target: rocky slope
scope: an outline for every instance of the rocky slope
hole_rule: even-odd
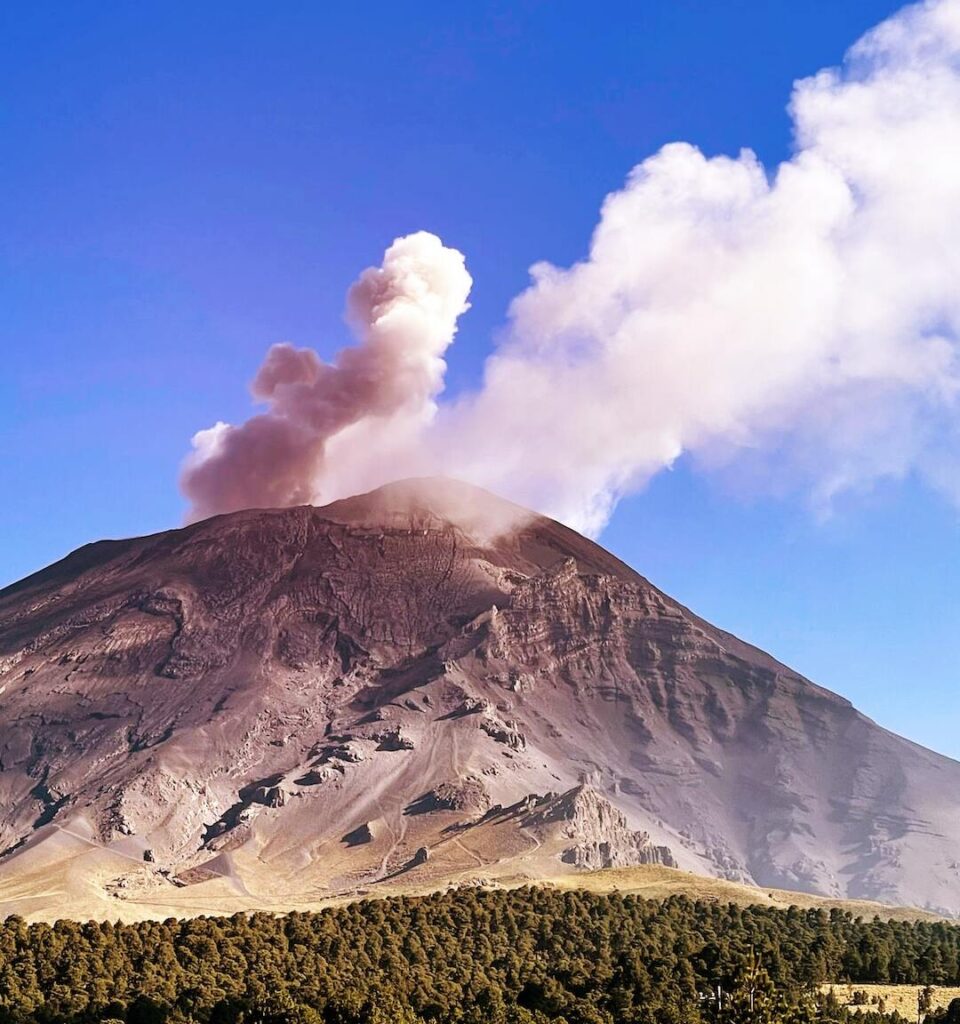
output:
[[[773,887],[910,904],[960,914],[960,765],[882,730],[843,700],[685,610],[607,552],[563,527],[467,486],[445,481],[410,481],[328,506],[235,513],[151,537],[93,544],[0,593],[0,896],[0,910],[47,914],[85,890],[120,903],[133,894],[146,903],[175,886],[197,898],[269,906],[407,882],[551,876],[565,870],[652,863]]]

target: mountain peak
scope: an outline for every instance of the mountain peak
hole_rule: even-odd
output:
[[[0,854],[0,899],[37,916],[60,915],[71,898],[78,913],[109,917],[178,905],[233,910],[295,904],[304,889],[329,899],[373,886],[438,884],[448,878],[546,877],[584,865],[646,858],[725,878],[830,895],[915,903],[957,914],[954,848],[960,840],[960,766],[879,729],[845,701],[690,613],[598,545],[559,524],[464,483],[434,478],[403,481],[323,507],[240,511],[149,537],[93,544],[0,594]],[[564,824],[530,812],[544,793],[573,794]],[[65,895],[51,901],[46,883],[34,893],[38,862],[64,874]]]
[[[489,541],[519,528],[539,517],[533,512],[498,496],[480,487],[449,477],[436,476],[404,479],[386,484],[369,492],[337,501],[322,507],[322,515],[335,521],[368,526],[404,525],[411,520],[431,519],[450,522],[484,541]]]

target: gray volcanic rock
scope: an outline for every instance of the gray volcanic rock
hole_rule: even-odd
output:
[[[483,815],[489,808],[489,797],[485,788],[479,779],[469,777],[460,781],[442,783],[405,808],[407,814],[423,814],[435,811],[447,810],[476,815]]]
[[[647,833],[630,829],[624,813],[589,787],[581,785],[559,796],[549,795],[536,803],[522,822],[528,827],[558,825],[561,837],[576,842],[562,851],[561,861],[585,869],[595,869],[643,864],[659,864],[675,868],[676,862],[667,846],[653,846]]]
[[[413,863],[416,873],[457,873],[504,861],[536,877],[572,868],[654,862],[753,883],[960,912],[960,765],[884,731],[840,698],[689,612],[601,548],[560,525],[470,487],[448,481],[408,481],[325,507],[243,511],[150,537],[93,544],[0,593],[0,852],[0,883],[36,872],[66,836],[129,861],[139,884],[219,884],[264,901],[311,890],[331,894],[379,883]]]

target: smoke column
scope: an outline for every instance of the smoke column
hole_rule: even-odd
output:
[[[471,282],[461,254],[443,246],[437,237],[422,231],[398,240],[385,253],[382,267],[367,269],[348,291],[348,319],[358,339],[358,346],[341,351],[333,365],[324,364],[314,351],[280,343],[270,349],[251,386],[254,398],[267,404],[267,410],[238,427],[220,423],[197,434],[182,477],[182,489],[191,502],[193,518],[242,508],[302,504],[321,498],[325,451],[329,439],[350,426],[368,420],[381,431],[402,431],[427,422],[435,410],[434,398],[442,388],[445,365],[442,356],[454,337],[458,315],[465,311]]]
[[[606,198],[585,260],[565,270],[545,263],[532,267],[532,284],[512,304],[505,339],[488,359],[481,388],[456,402],[433,404],[442,386],[443,355],[471,284],[459,256],[426,234],[400,240],[388,251],[382,270],[364,274],[351,301],[360,342],[327,368],[311,351],[273,348],[253,387],[269,409],[239,428],[219,426],[200,434],[183,483],[196,515],[247,505],[327,500],[414,473],[439,472],[475,481],[595,535],[620,498],[681,457],[749,486],[805,495],[815,509],[827,509],[838,494],[913,474],[960,500],[960,0],[931,0],[904,9],[856,42],[842,65],[796,83],[789,107],[795,133],[795,154],[769,174],[750,151],[709,159],[688,143],[672,143],[633,169],[623,189]],[[398,326],[379,328],[380,307],[398,310]]]

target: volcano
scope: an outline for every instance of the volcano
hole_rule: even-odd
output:
[[[392,888],[547,878],[584,869],[657,863],[747,884],[960,913],[960,765],[878,727],[846,701],[693,614],[599,546],[557,523],[470,486],[447,480],[412,480],[326,506],[236,512],[149,537],[94,543],[0,593],[0,911],[31,915],[150,916],[151,908],[228,909],[288,907]]]

